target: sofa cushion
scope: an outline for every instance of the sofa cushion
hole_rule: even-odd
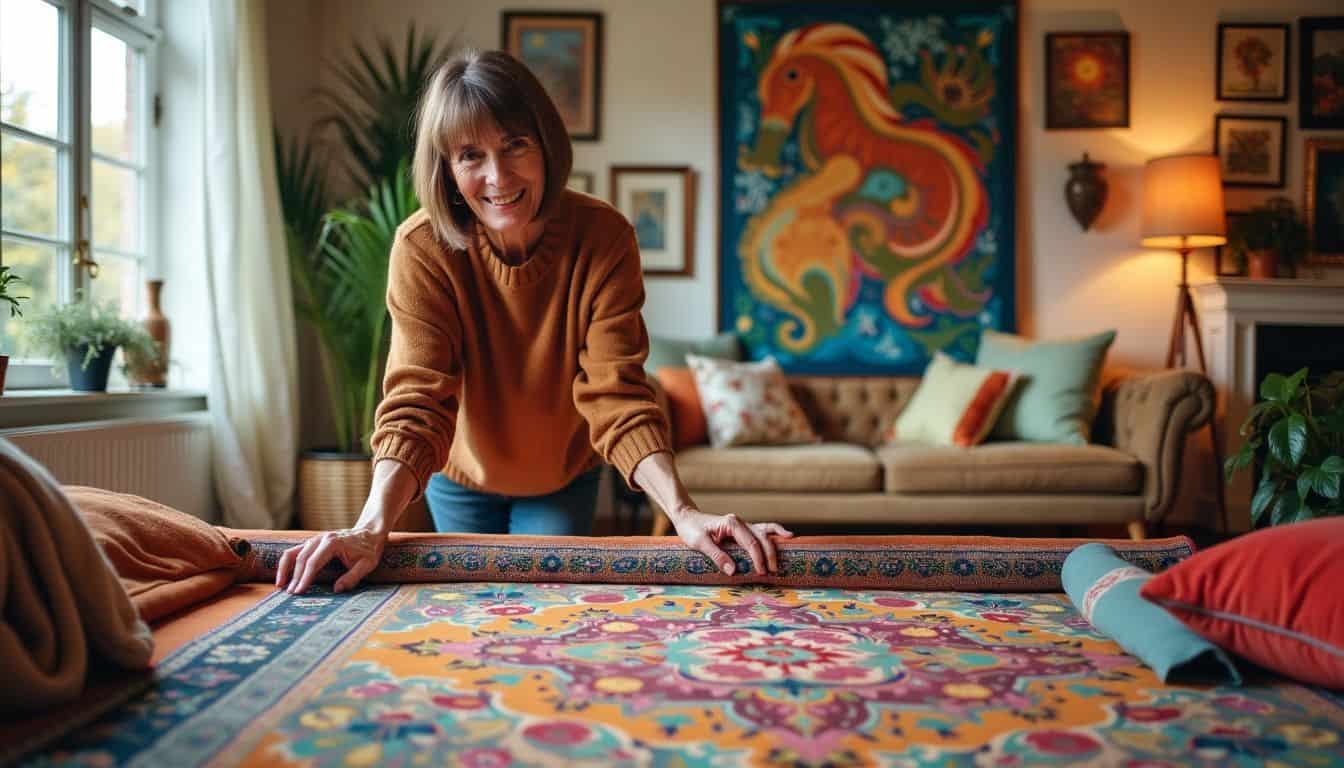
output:
[[[716,447],[751,445],[777,445],[810,444],[820,442],[803,412],[794,399],[778,363],[770,356],[760,361],[739,363],[687,354],[686,361],[694,374],[696,387],[707,423],[710,442]]]
[[[1084,445],[1088,443],[1099,394],[1100,371],[1107,351],[1116,336],[1115,331],[1108,331],[1083,338],[1069,339],[1035,340],[987,329],[982,335],[976,364],[987,368],[1015,370],[1021,378],[992,431],[990,439],[1017,440]]]
[[[823,443],[810,445],[781,446],[691,447],[676,453],[676,463],[681,479],[689,491],[871,492],[881,490],[882,468],[873,452],[864,447],[840,443]]]
[[[678,450],[689,446],[708,443],[708,429],[693,373],[688,367],[661,367],[655,375],[667,398],[674,448]]]
[[[937,350],[910,402],[882,435],[886,443],[900,440],[928,442],[939,445],[973,446],[983,441],[1012,392],[1016,376],[1013,372],[988,369],[957,362],[941,351]]]
[[[695,354],[724,360],[739,361],[743,358],[741,345],[735,332],[725,331],[709,338],[699,339],[677,339],[651,335],[648,356],[645,363],[645,371],[651,375],[656,375],[659,369],[665,367],[686,367],[686,354]]]
[[[1142,487],[1142,465],[1134,456],[1109,447],[1097,445],[1076,446],[1057,444],[1015,442],[1011,443],[989,443],[971,448],[947,447],[918,443],[895,443],[877,448],[876,455],[884,469],[884,489],[888,492],[911,493],[1029,493],[1138,494]]]

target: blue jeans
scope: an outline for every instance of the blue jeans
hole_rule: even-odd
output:
[[[516,497],[475,491],[456,483],[440,472],[432,476],[425,491],[425,496],[437,533],[505,533],[531,535],[568,535],[585,536],[591,533],[601,476],[601,466],[576,477],[568,486],[550,494]]]

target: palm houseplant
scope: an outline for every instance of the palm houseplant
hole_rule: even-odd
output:
[[[27,320],[25,330],[26,343],[39,355],[65,364],[71,388],[77,391],[101,392],[106,390],[113,358],[118,348],[123,349],[128,359],[158,361],[158,348],[151,336],[139,323],[123,318],[115,305],[81,297],[75,301],[51,307]]]
[[[1228,480],[1235,473],[1258,465],[1259,475],[1251,505],[1252,518],[1256,526],[1301,522],[1319,517],[1344,514],[1344,497],[1340,494],[1344,477],[1344,371],[1333,372],[1314,383],[1309,378],[1308,369],[1304,368],[1291,375],[1269,374],[1260,385],[1260,402],[1253,406],[1241,428],[1241,434],[1247,438],[1237,453],[1224,462]]]
[[[1294,275],[1296,265],[1302,261],[1309,248],[1308,228],[1289,199],[1276,197],[1231,220],[1228,229],[1228,247],[1247,264],[1249,277],[1264,279],[1275,278],[1281,266]]]
[[[310,138],[286,141],[276,135],[276,160],[297,314],[305,321],[318,342],[322,378],[327,391],[336,446],[304,452],[299,466],[299,521],[307,529],[347,528],[357,517],[371,485],[369,446],[390,336],[390,321],[385,302],[388,261],[397,226],[419,207],[407,169],[414,150],[414,115],[422,86],[454,46],[438,44],[432,36],[419,36],[411,25],[401,49],[384,38],[372,50],[355,44],[351,58],[329,65],[341,87],[318,91],[327,112],[314,127],[332,131],[340,141],[324,144]],[[344,162],[345,177],[338,186],[363,190],[355,200],[338,206],[319,146]]]
[[[16,293],[18,284],[23,282],[22,278],[12,272],[9,266],[0,265],[0,313],[7,313],[10,319],[21,317],[20,302],[29,298]],[[4,392],[5,381],[9,360],[9,356],[0,349],[0,397]]]

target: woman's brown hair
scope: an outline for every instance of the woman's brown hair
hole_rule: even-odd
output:
[[[538,216],[547,216],[563,192],[572,166],[572,146],[560,113],[530,69],[504,51],[470,51],[441,65],[430,78],[418,108],[416,145],[412,171],[415,190],[438,238],[451,248],[466,249],[475,217],[468,205],[452,202],[461,197],[448,163],[453,143],[474,140],[482,127],[494,122],[507,134],[533,135],[539,143],[545,162],[546,186]]]

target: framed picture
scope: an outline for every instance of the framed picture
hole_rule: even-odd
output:
[[[507,12],[502,12],[502,48],[526,64],[541,82],[556,105],[574,141],[597,141],[600,135],[602,53],[602,15],[597,13],[544,12]]]
[[[1216,248],[1215,272],[1217,276],[1238,277],[1245,276],[1247,271],[1243,256],[1235,252],[1230,245],[1223,245]],[[1226,231],[1230,234],[1233,230],[1234,223],[1239,219],[1247,215],[1248,211],[1233,211],[1229,210],[1225,212],[1226,224]]]
[[[1299,68],[1302,94],[1299,100],[1300,125],[1303,130],[1328,129],[1344,129],[1344,16],[1329,17],[1307,17],[1299,20],[1299,32],[1302,49]]]
[[[1224,23],[1217,26],[1216,99],[1227,101],[1260,101],[1281,102],[1289,99],[1290,47],[1290,28],[1288,24],[1238,24]]]
[[[974,361],[984,329],[1016,330],[1016,180],[1019,114],[1021,9],[1018,0],[944,0],[938,3],[718,0],[716,22],[718,165],[717,329],[736,334],[748,359],[774,358],[789,373],[843,375],[918,375],[938,350],[966,362]]]
[[[1129,34],[1124,32],[1106,32],[1102,33],[1077,32],[1046,34],[1046,130],[1128,127],[1130,94],[1129,57]]]
[[[609,191],[612,202],[627,218],[635,229],[645,275],[690,277],[694,275],[694,172],[687,166],[611,166]]]
[[[1269,116],[1241,115],[1215,115],[1214,153],[1218,155],[1224,187],[1249,187],[1282,188],[1285,183],[1286,137],[1286,118]]]
[[[585,171],[571,170],[567,185],[571,189],[588,194],[594,194],[594,189],[595,178],[593,173]]]
[[[1310,263],[1344,265],[1344,139],[1307,139],[1306,144],[1305,193],[1305,212],[1312,249],[1308,259]]]

